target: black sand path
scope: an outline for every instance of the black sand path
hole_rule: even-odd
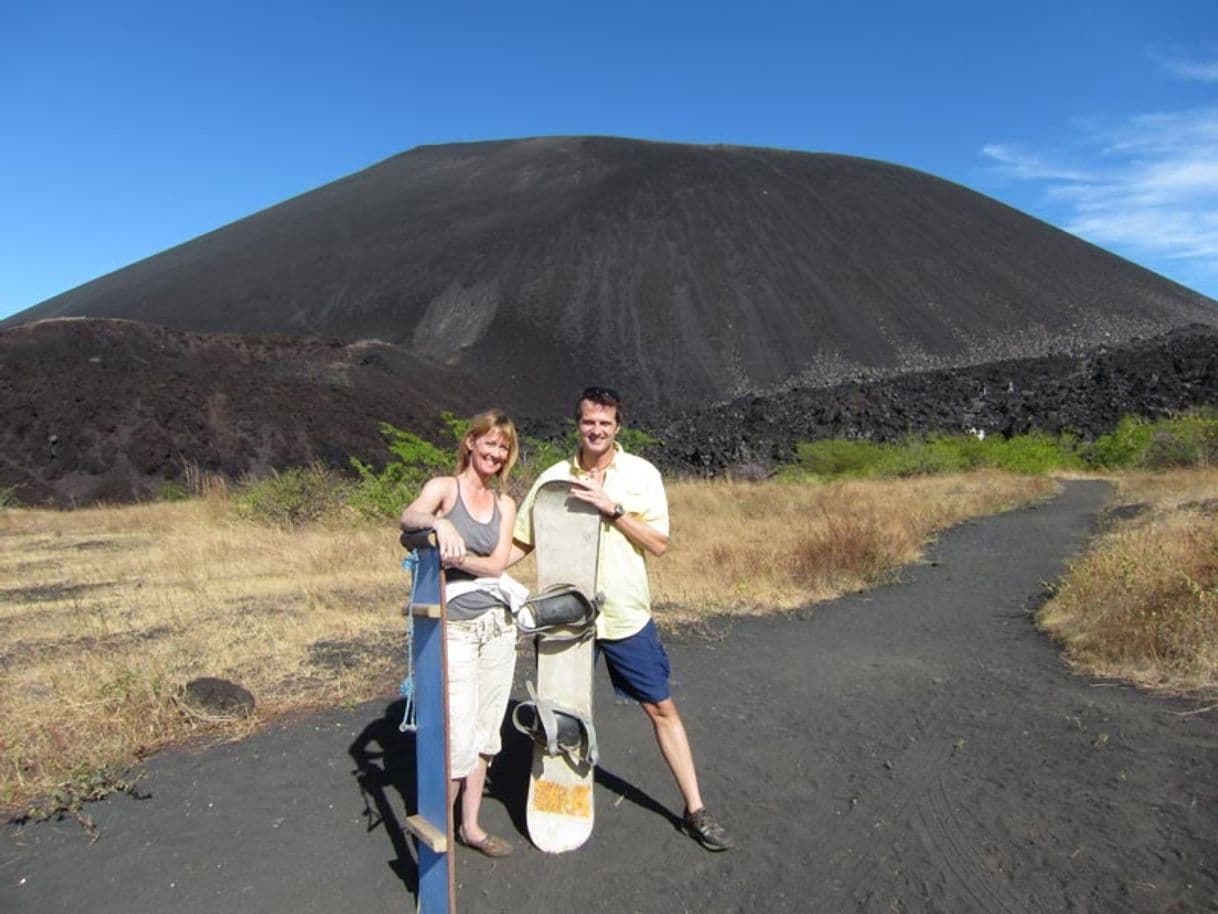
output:
[[[673,830],[676,793],[638,709],[615,703],[600,673],[597,717],[604,759],[598,779],[596,832],[584,850],[552,859],[531,849],[521,834],[521,795],[528,748],[513,733],[500,760],[484,823],[519,846],[516,856],[495,864],[462,849],[457,857],[460,911],[703,912],[735,911],[1000,912],[1218,911],[1218,712],[1187,714],[1196,704],[1147,698],[1126,687],[1074,677],[1030,624],[1026,610],[1082,544],[1105,498],[1101,484],[1079,482],[1045,506],[970,523],[949,533],[895,585],[818,607],[805,617],[740,621],[669,641],[679,699],[701,768],[704,792],[734,829],[739,849],[711,856]],[[382,701],[268,731],[243,743],[163,756],[150,763],[146,800],[118,797],[90,809],[103,833],[96,845],[72,822],[6,829],[0,841],[0,912],[113,912],[401,912],[413,909],[414,866],[400,828],[413,765],[409,744],[395,732],[401,705]]]

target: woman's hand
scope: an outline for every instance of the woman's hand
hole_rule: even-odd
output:
[[[459,566],[466,559],[466,544],[454,525],[446,518],[441,517],[434,520],[433,527],[435,531],[441,563],[446,568]]]

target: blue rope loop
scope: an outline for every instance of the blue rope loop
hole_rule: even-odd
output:
[[[400,693],[405,700],[403,719],[399,726],[400,732],[417,732],[414,697],[414,666],[413,662],[414,644],[414,606],[418,577],[419,555],[417,549],[411,551],[401,562],[402,568],[411,575],[411,590],[407,608],[406,674],[400,686]]]

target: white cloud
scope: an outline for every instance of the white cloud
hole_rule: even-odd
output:
[[[1047,163],[1037,156],[1027,152],[1019,147],[1006,144],[988,144],[981,149],[982,154],[996,161],[1000,172],[1021,179],[1052,179],[1076,181],[1085,181],[1090,179],[1086,173]]]
[[[1162,68],[1175,77],[1188,80],[1207,82],[1218,82],[1218,60],[1202,60],[1186,59],[1156,51],[1152,51],[1151,56]]]
[[[991,144],[980,150],[997,173],[1007,178],[1041,183],[1047,204],[1058,211],[1056,222],[1080,237],[1135,258],[1161,258],[1181,264],[1191,274],[1218,277],[1218,108],[1188,111],[1148,113],[1110,122],[1079,121],[1069,143],[1070,153],[1031,153],[1011,145]]]

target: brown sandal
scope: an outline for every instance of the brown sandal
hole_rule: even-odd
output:
[[[514,849],[512,845],[506,841],[487,832],[481,840],[476,842],[468,839],[463,828],[458,830],[457,837],[458,841],[465,846],[480,852],[489,858],[499,858],[511,855]]]

